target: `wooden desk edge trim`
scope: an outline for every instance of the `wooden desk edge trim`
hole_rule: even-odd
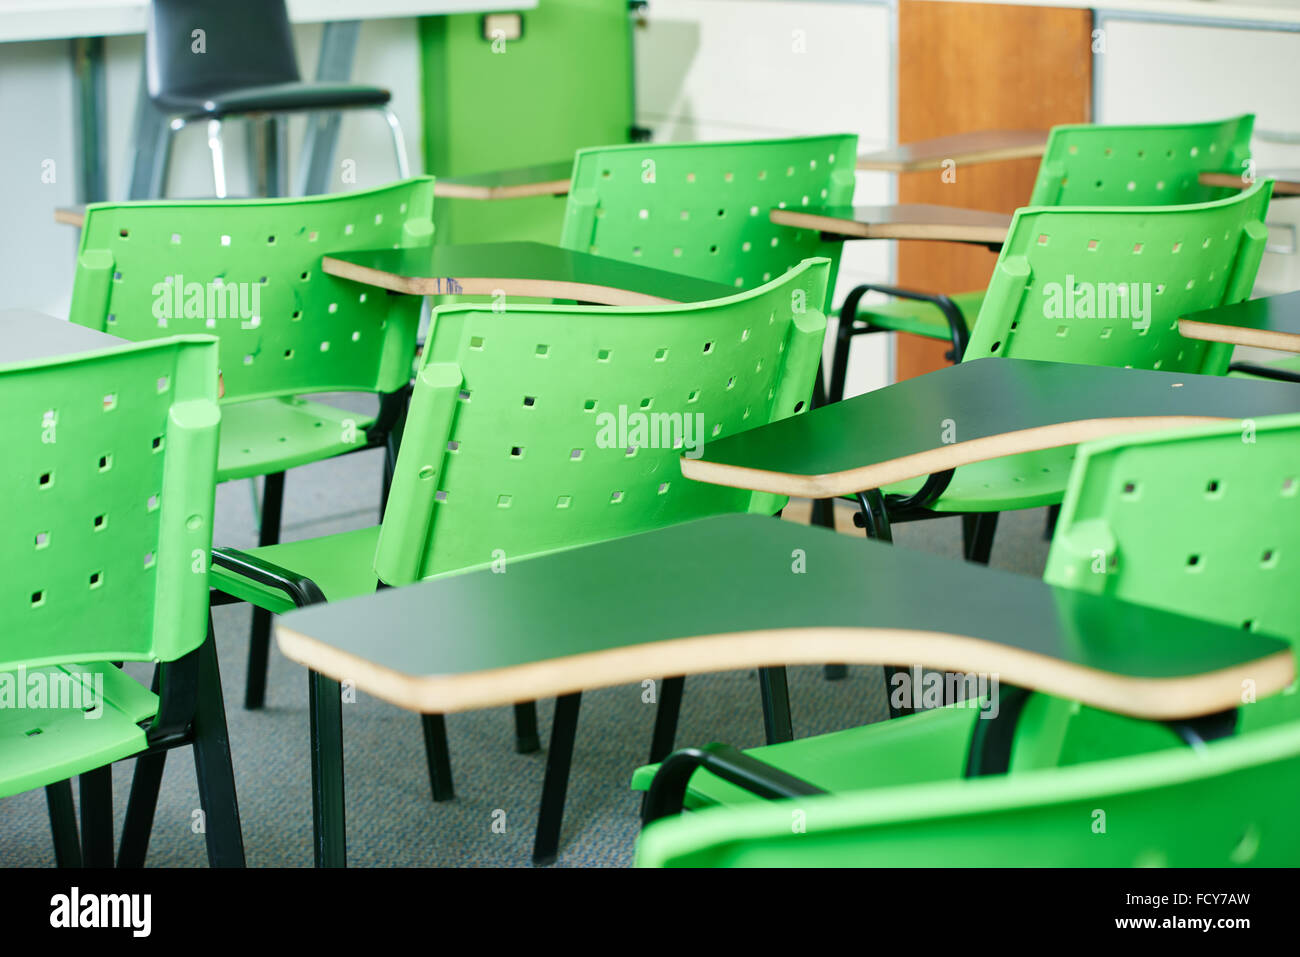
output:
[[[881,463],[876,463],[832,473],[806,475],[757,469],[682,457],[680,461],[683,477],[712,484],[789,496],[831,498],[884,487],[890,484],[994,458],[1070,445],[1105,437],[1224,421],[1230,417],[1194,415],[1163,415],[1146,417],[1125,417],[1079,420],[1029,428],[942,446]]]
[[[321,268],[328,274],[407,295],[495,295],[499,290],[518,297],[570,299],[614,306],[651,306],[674,305],[679,301],[616,288],[562,280],[470,277],[406,277],[324,255]],[[444,285],[453,281],[461,287],[457,292],[449,291]]]
[[[73,226],[81,229],[84,225],[84,212],[73,209],[56,207],[54,211],[54,220],[56,223]]]
[[[501,186],[479,186],[442,180],[435,182],[434,193],[436,197],[488,201],[493,200],[551,195],[558,196],[567,195],[572,184],[569,179],[557,180]]]
[[[1295,680],[1294,656],[1286,649],[1240,665],[1192,676],[1144,679],[1117,675],[990,641],[946,633],[870,627],[823,627],[776,629],[671,639],[454,676],[413,676],[398,672],[315,640],[283,625],[276,625],[277,643],[287,658],[335,680],[353,682],[355,687],[397,706],[422,713],[449,713],[493,707],[635,682],[653,674],[702,674],[777,665],[821,664],[828,660],[865,665],[919,666],[941,671],[996,675],[1000,681],[1030,688],[1137,718],[1163,720],[1217,712],[1240,706],[1242,681],[1251,678],[1261,696],[1279,691]],[[1189,713],[1185,701],[1199,702]]]
[[[950,159],[956,163],[971,165],[1043,156],[1047,144],[1045,139],[1043,143],[976,150],[965,152],[955,151],[949,155],[929,157],[912,162],[893,160],[873,160],[873,154],[863,154],[857,158],[856,169],[863,170],[899,173],[928,171],[942,168],[943,162]]]
[[[1179,318],[1179,332],[1186,338],[1269,349],[1288,352],[1300,352],[1300,334],[1291,334],[1270,330],[1262,330],[1225,324],[1202,322]]]
[[[815,214],[786,210],[773,210],[769,217],[773,223],[863,239],[943,241],[988,244],[1005,242],[1010,224],[1002,226],[989,226],[962,224],[902,223],[868,224]]]

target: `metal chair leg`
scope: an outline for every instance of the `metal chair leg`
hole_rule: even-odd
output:
[[[314,849],[316,867],[346,867],[346,837],[341,692],[339,683],[315,672],[309,672],[309,706],[310,710]]]
[[[534,753],[540,750],[536,704],[533,700],[514,704],[514,712],[516,732],[516,753],[525,754]]]
[[[63,868],[81,868],[82,862],[80,842],[70,779],[65,780],[46,786],[47,803],[55,854],[56,866]]]
[[[410,171],[404,138],[398,119],[390,107],[385,106],[382,111],[390,130],[396,157],[399,179],[409,179]]]
[[[565,801],[581,701],[581,693],[577,692],[557,698],[534,845],[533,862],[539,866],[553,863],[557,855]]]
[[[759,668],[759,681],[767,744],[774,744],[793,740],[793,736],[786,670],[784,666]]]
[[[114,865],[113,846],[112,765],[105,766],[80,774],[82,856],[84,866],[95,868],[110,868]]]
[[[117,868],[140,868],[144,866],[166,759],[166,751],[145,752],[137,757],[118,854]]]
[[[222,121],[217,119],[208,121],[208,145],[211,153],[213,166],[214,191],[217,198],[227,198],[227,192],[222,141],[221,137]]]
[[[452,799],[454,795],[449,749],[446,733],[445,718],[442,714],[421,714],[421,720],[433,800],[439,802]]]
[[[253,610],[248,667],[246,678],[245,708],[251,710],[263,707],[269,663],[269,651],[272,616],[270,611],[254,606]],[[275,545],[279,542],[283,500],[285,473],[279,472],[266,475],[263,494],[259,538],[259,546]]]
[[[237,799],[212,618],[209,613],[208,635],[199,652],[199,675],[196,708],[192,723],[193,747],[199,797],[203,814],[209,864],[213,867],[244,867],[245,858]]]
[[[985,565],[989,564],[999,513],[995,512],[962,514],[965,560]]]
[[[684,675],[663,678],[657,709],[650,754],[648,763],[659,763],[669,755],[673,748],[684,688]]]

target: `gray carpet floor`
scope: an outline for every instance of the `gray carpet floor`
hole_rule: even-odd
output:
[[[513,751],[513,715],[509,708],[451,715],[447,720],[456,792],[455,800],[435,804],[431,799],[418,717],[361,694],[344,708],[349,862],[351,866],[528,866],[546,752],[520,756]],[[309,866],[312,862],[306,671],[272,649],[266,709],[252,713],[242,708],[250,611],[243,605],[216,608],[215,623],[247,859],[250,866]],[[646,759],[655,712],[639,684],[584,693],[558,866],[627,866],[633,861],[640,797],[628,788],[631,772]],[[291,471],[287,479],[283,538],[287,541],[374,524],[378,519],[380,453],[365,452]],[[736,672],[688,678],[677,739],[679,745],[719,740],[746,747],[764,743],[756,673]],[[790,668],[790,690],[795,734],[800,737],[881,720],[887,715],[881,669],[854,666],[845,680],[827,682],[818,668]],[[199,803],[189,748],[169,754],[150,846],[148,866],[206,866],[204,838],[193,827]],[[0,867],[54,865],[43,791],[37,791],[0,800]],[[1038,577],[1046,560],[1045,509],[1002,515],[991,565]],[[227,483],[218,489],[216,543],[238,547],[256,544],[256,521],[249,481]],[[895,526],[896,546],[959,557],[961,536],[958,518]],[[134,761],[114,766],[115,808],[119,835]],[[539,705],[543,745],[548,740],[552,701]],[[808,504],[792,501],[784,517],[806,522]],[[836,518],[842,532],[858,535],[847,507]],[[147,680],[148,668],[130,664],[128,671]]]

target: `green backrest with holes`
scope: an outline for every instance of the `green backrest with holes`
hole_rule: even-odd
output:
[[[94,204],[86,209],[70,316],[75,322],[136,341],[181,333],[207,333],[219,336],[226,402],[333,390],[393,392],[408,381],[421,305],[419,297],[392,296],[322,272],[321,257],[329,252],[418,245],[432,242],[433,179],[422,177],[370,190],[302,198]]]
[[[1080,445],[1043,576],[1048,582],[1152,606],[1290,640],[1300,651],[1300,413],[1110,439]],[[1160,727],[1038,696],[1026,713],[1027,734],[1016,760],[1033,766],[1089,760],[1123,742],[1126,750],[1141,751],[1177,746],[1172,736]],[[1300,718],[1300,695],[1283,693],[1258,701],[1243,700],[1240,729],[1246,731]]]
[[[785,503],[782,497],[683,480],[678,458],[708,441],[804,411],[807,405],[826,327],[823,307],[830,263],[820,258],[803,263],[762,287],[712,302],[655,307],[595,307],[516,304],[499,313],[484,306],[442,306],[435,310],[414,390],[376,557],[376,572],[391,585],[608,539],[722,512],[775,512]]]
[[[964,358],[975,359],[989,355],[1223,375],[1231,357],[1232,346],[1185,339],[1178,333],[1177,319],[1188,313],[1246,299],[1252,290],[1268,234],[1264,224],[1273,182],[1264,181],[1230,198],[1188,206],[1023,208],[1016,213],[977,318]]]
[[[1055,126],[1051,131],[1029,204],[1033,206],[1075,206],[1173,205],[1205,202],[1231,195],[1233,190],[1199,184],[1199,172],[1247,173],[1254,116],[1248,114],[1221,121],[1164,125],[1105,125],[1087,124]]]
[[[206,635],[207,592],[219,419],[217,402],[217,343],[210,337],[189,335],[52,360],[34,360],[0,367],[0,432],[7,452],[0,470],[0,578],[0,669],[95,660],[172,660],[199,646]]]
[[[638,842],[637,866],[786,867],[790,866],[1041,867],[1084,866],[1293,866],[1300,857],[1300,823],[1293,798],[1300,786],[1300,722],[1263,732],[1212,742],[1200,752],[1186,749],[1019,774],[706,809],[649,824]]]
[[[772,224],[768,213],[775,207],[850,205],[854,191],[857,138],[854,134],[738,142],[638,144],[579,150],[576,154],[561,243],[566,248],[708,279],[740,289],[754,288],[777,277],[805,258],[821,256],[830,259],[829,288],[833,289],[842,243],[822,241],[817,232]]]

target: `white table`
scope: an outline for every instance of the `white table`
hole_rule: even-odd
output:
[[[105,36],[144,33],[150,0],[0,0],[0,43],[69,38],[77,108],[75,122],[78,139],[77,202],[82,203],[108,200],[103,153],[108,119],[105,113],[103,52]],[[294,23],[324,22],[316,79],[324,82],[349,80],[361,20],[536,8],[539,0],[288,0],[289,16]],[[165,118],[148,100],[142,64],[140,90],[136,101],[130,182],[125,194],[134,200],[155,194],[164,174],[160,144],[165,133]],[[299,192],[325,193],[338,127],[338,114],[312,114],[303,146],[304,160]]]

